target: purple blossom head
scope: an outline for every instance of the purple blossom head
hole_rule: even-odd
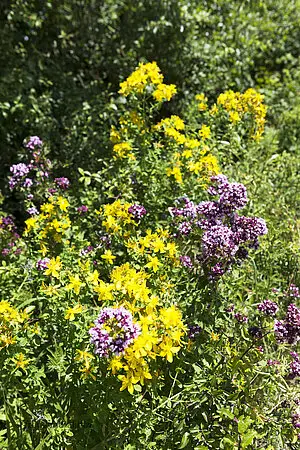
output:
[[[147,212],[143,205],[134,204],[128,208],[128,212],[133,216],[135,220],[139,220],[144,216],[145,216]]]
[[[48,265],[48,264],[50,261],[50,259],[46,257],[46,258],[41,259],[37,261],[36,266],[39,271],[43,271],[47,269]]]
[[[267,365],[270,366],[280,365],[280,361],[276,360],[271,360],[270,358],[267,362]]]
[[[43,143],[41,139],[37,136],[31,136],[25,146],[28,149],[33,150],[40,149],[42,147]]]
[[[35,206],[31,206],[33,207],[30,207],[27,209],[27,213],[31,215],[32,216],[39,214],[39,213],[36,207]]]
[[[204,233],[202,237],[202,248],[204,257],[211,259],[216,257],[227,258],[232,257],[237,253],[238,247],[235,242],[235,238],[234,234],[231,229],[224,225],[219,225],[213,226]]]
[[[295,298],[299,298],[300,296],[299,288],[294,284],[290,284],[290,285],[287,291],[284,292],[285,296]]]
[[[268,316],[275,316],[278,311],[279,308],[277,304],[274,302],[268,299],[265,300],[257,306],[257,309],[264,314]]]
[[[28,188],[30,188],[33,184],[33,182],[31,178],[26,178],[24,182],[23,183],[23,187]]]
[[[88,211],[88,207],[84,205],[81,205],[81,206],[77,208],[77,212],[81,215],[83,215],[87,213]]]
[[[290,364],[290,372],[289,377],[293,379],[294,378],[300,376],[300,362],[299,355],[295,352],[290,352],[291,357],[292,355],[293,360]]]
[[[141,331],[139,325],[133,322],[133,319],[131,313],[123,307],[117,308],[104,307],[95,322],[95,326],[88,331],[91,336],[91,342],[95,347],[95,353],[101,357],[107,357],[122,354],[125,350],[140,333]]]
[[[193,268],[193,264],[191,259],[190,257],[186,255],[187,256],[180,256],[180,258],[179,258],[181,263],[183,267],[190,268],[190,269]]]
[[[293,427],[298,429],[299,427],[300,429],[300,415],[298,414],[293,414],[292,417],[292,423]]]
[[[69,179],[65,177],[61,177],[59,178],[55,178],[54,181],[57,186],[61,189],[65,190],[69,188],[70,183]]]
[[[192,227],[190,223],[191,222],[183,221],[178,227],[178,231],[180,235],[188,235],[192,231]]]
[[[23,177],[29,173],[30,169],[26,164],[22,163],[17,163],[19,164],[12,165],[10,168],[10,170],[15,178],[21,178]]]
[[[247,323],[248,321],[248,317],[239,312],[238,312],[234,314],[234,318],[238,321],[236,322],[243,323]]]
[[[217,278],[222,276],[226,271],[221,262],[217,263],[210,268],[210,278],[213,279]]]
[[[278,342],[283,343],[293,344],[300,340],[300,310],[293,304],[288,305],[288,311],[284,320],[285,321],[276,321],[274,325],[274,329],[276,337]]]
[[[195,325],[189,324],[188,327],[188,338],[192,340],[196,338],[197,334],[198,336],[202,330],[200,326],[199,325]]]
[[[1,252],[2,256],[4,256],[5,257],[9,255],[10,251],[10,249],[8,248],[4,248],[4,250],[3,248]]]
[[[255,217],[248,217],[235,215],[234,218],[232,228],[236,235],[236,239],[240,242],[247,242],[256,241],[258,237],[267,234],[268,230],[264,219]]]

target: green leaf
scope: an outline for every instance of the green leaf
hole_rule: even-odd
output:
[[[181,443],[179,447],[178,448],[178,449],[182,449],[184,448],[188,445],[189,441],[189,433],[187,432],[186,431],[182,437]]]

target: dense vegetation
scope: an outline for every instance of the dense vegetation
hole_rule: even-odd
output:
[[[281,1],[93,0],[3,0],[0,15],[0,205],[0,380],[0,447],[11,449],[118,449],[122,450],[298,449],[300,440],[300,357],[296,351],[300,337],[299,249],[300,11],[299,0]]]

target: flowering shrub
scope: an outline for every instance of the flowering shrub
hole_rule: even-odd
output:
[[[269,283],[262,297],[257,287],[262,281],[254,270],[259,262],[269,234],[265,220],[252,215],[252,199],[243,183],[229,181],[221,172],[217,160],[218,141],[214,135],[217,125],[222,131],[224,114],[247,129],[248,120],[254,120],[251,139],[262,133],[265,109],[260,95],[251,90],[242,95],[224,94],[212,113],[203,94],[197,97],[199,114],[215,115],[214,130],[207,122],[194,129],[175,114],[163,118],[161,106],[176,94],[176,86],[163,83],[163,76],[155,62],[141,65],[120,85],[119,117],[111,129],[111,163],[105,163],[96,174],[79,169],[80,181],[55,176],[55,165],[46,177],[45,170],[51,167],[41,140],[33,135],[25,145],[31,162],[13,165],[9,185],[17,191],[26,216],[17,229],[13,217],[2,214],[0,223],[1,249],[0,353],[2,393],[1,406],[8,428],[0,430],[2,448],[111,448],[195,449],[276,448],[279,433],[291,445],[298,441],[299,409],[297,379],[299,375],[299,357],[294,348],[300,338],[299,288],[281,278],[281,291]]]

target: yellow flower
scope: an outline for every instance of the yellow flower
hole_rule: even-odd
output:
[[[199,132],[199,134],[203,139],[207,139],[210,138],[211,133],[210,128],[210,127],[204,124],[203,124]]]
[[[57,204],[61,210],[62,211],[67,211],[67,209],[70,205],[67,199],[60,196],[57,199]]]
[[[168,309],[162,308],[160,311],[160,317],[162,321],[167,328],[175,326],[179,324],[182,324],[181,319],[181,313],[173,304],[171,307],[167,308]]]
[[[165,338],[164,343],[163,341],[160,345],[160,356],[165,357],[166,357],[167,361],[171,363],[173,360],[173,355],[179,351],[180,350],[180,346],[174,347],[171,339],[169,338]]]
[[[159,261],[157,257],[156,256],[154,257],[150,257],[150,261],[144,266],[146,267],[153,270],[154,274],[155,273],[158,271],[158,267],[162,265]]]
[[[115,258],[116,260],[116,256],[112,255],[112,254],[111,250],[106,250],[104,254],[102,255],[101,256],[102,259],[106,260],[109,264],[113,264],[114,260]]]
[[[87,362],[95,358],[94,357],[91,353],[77,349],[76,352],[77,352],[77,356],[75,357],[75,361],[84,362],[86,363]]]
[[[25,355],[22,353],[18,353],[20,354],[16,355],[16,358],[12,358],[12,361],[15,362],[17,368],[25,369],[26,367],[30,362],[30,360],[29,359],[25,359]]]
[[[219,335],[213,332],[211,334],[211,340],[214,341],[219,341],[220,337]]]
[[[59,272],[61,269],[62,266],[59,255],[58,257],[54,258],[51,258],[47,266],[47,270],[43,273],[45,273],[45,275],[50,275],[56,278],[59,278]]]
[[[99,278],[99,274],[97,270],[94,270],[94,272],[90,274],[87,278],[87,281],[92,283],[93,285],[97,286],[98,284]]]
[[[83,309],[82,305],[80,304],[76,304],[74,307],[70,308],[69,307],[66,311],[65,319],[68,320],[73,321],[75,319],[75,315],[78,314],[82,313]]]
[[[168,101],[176,94],[177,90],[175,85],[174,84],[168,85],[163,83],[158,85],[156,89],[152,94],[155,100],[159,102]]]
[[[70,282],[67,286],[66,289],[69,290],[74,290],[75,294],[79,295],[80,289],[83,284],[84,286],[84,283],[80,281],[79,275],[77,273],[75,276],[69,275],[69,278]]]
[[[37,223],[39,219],[37,218],[39,217],[32,217],[30,218],[25,221],[26,227],[26,232],[28,232],[35,228],[36,228]]]
[[[94,287],[94,291],[98,293],[99,295],[99,300],[113,300],[113,296],[112,291],[114,289],[114,285],[107,283],[103,282],[105,281],[100,280],[99,285],[98,285]]]

